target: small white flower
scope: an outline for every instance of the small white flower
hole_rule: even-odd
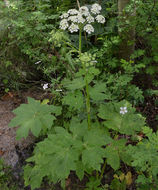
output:
[[[77,16],[70,16],[68,19],[68,21],[75,22],[75,24],[78,20]]]
[[[94,16],[93,18],[90,14],[89,17],[88,15],[86,19],[88,23],[93,23],[94,21]]]
[[[82,15],[87,16],[90,14],[89,11],[88,7],[84,6],[83,6],[79,8],[79,11]]]
[[[102,8],[101,7],[99,4],[95,3],[96,4],[93,4],[91,8],[91,12],[94,14],[99,14]]]
[[[86,24],[88,25],[85,25],[83,29],[85,30],[83,31],[85,31],[89,34],[90,34],[95,31],[94,30],[94,29],[92,25],[90,24]]]
[[[70,9],[70,11],[69,9],[67,13],[71,15],[75,15],[79,13],[80,12],[75,9]]]
[[[127,109],[127,107],[120,107],[120,114],[124,114],[123,115],[128,112]]]
[[[60,29],[65,30],[69,27],[69,25],[67,21],[67,19],[63,19],[62,21],[61,19],[60,25]]]
[[[104,16],[100,15],[97,15],[95,19],[96,19],[98,23],[100,23],[104,24],[105,22],[105,20]]]
[[[73,23],[72,23],[69,28],[69,30],[71,33],[76,32],[80,29],[79,28],[78,25],[77,25]]]
[[[83,24],[86,20],[81,16],[83,15],[79,14],[77,16],[77,21],[78,23],[82,23]]]
[[[61,19],[68,18],[69,14],[67,13],[63,13],[60,17]]]
[[[44,90],[48,88],[48,83],[47,83],[43,85],[43,88]]]

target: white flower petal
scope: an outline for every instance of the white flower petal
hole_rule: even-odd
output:
[[[102,8],[101,7],[99,4],[95,3],[96,4],[93,4],[91,8],[91,12],[94,14],[99,14]]]
[[[63,30],[66,30],[69,26],[68,21],[67,23],[67,19],[62,19],[64,20],[61,20],[59,28]]]
[[[83,30],[87,32],[88,34],[92,34],[90,33],[94,32],[94,29],[92,25],[90,24],[88,24],[84,26]]]
[[[79,13],[79,11],[75,9],[70,9],[70,11],[69,9],[67,13],[71,15],[75,15]]]
[[[127,107],[120,107],[120,114],[124,114],[123,115],[128,112],[127,109]]]
[[[60,17],[61,19],[68,18],[69,14],[67,13],[63,13]]]
[[[94,21],[94,17],[93,17],[90,15],[88,15],[86,19],[88,23],[93,23]]]
[[[79,28],[77,24],[72,23],[69,28],[68,28],[71,33],[76,32],[78,32]]]
[[[79,11],[82,15],[87,16],[90,14],[89,11],[88,7],[84,6],[83,6],[79,8]]]
[[[75,24],[78,20],[77,16],[70,16],[68,19],[68,21],[75,22]]]
[[[95,19],[96,19],[98,23],[100,23],[104,24],[105,22],[105,20],[104,16],[100,15],[97,15]]]
[[[79,14],[77,16],[77,21],[78,23],[82,23],[83,24],[86,20],[81,16],[83,15]]]
[[[43,85],[43,88],[44,90],[48,88],[48,83],[47,83]]]

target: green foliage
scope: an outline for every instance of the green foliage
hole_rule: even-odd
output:
[[[86,120],[80,123],[77,118],[73,118],[67,130],[62,127],[55,127],[53,133],[51,132],[45,140],[37,144],[32,157],[26,161],[31,163],[25,167],[25,174],[24,176],[26,185],[31,185],[33,189],[40,187],[43,178],[47,176],[49,180],[55,183],[60,180],[64,184],[66,177],[67,179],[71,171],[75,171],[80,180],[82,180],[86,171],[90,176],[93,171],[101,171],[101,165],[103,162],[103,158],[107,160],[107,164],[111,166],[114,170],[118,170],[120,167],[120,162],[121,160],[127,163],[130,157],[126,152],[126,139],[112,139],[107,131],[104,127],[100,127],[94,123],[89,131]],[[144,123],[144,119],[139,116],[141,115],[134,114],[134,110],[129,103],[125,102],[122,102],[113,104],[108,103],[104,105],[99,108],[99,117],[107,120],[105,123],[108,122],[106,125],[109,129],[113,129],[115,132],[119,132],[123,134],[133,135],[137,133],[135,132],[141,130]],[[128,112],[130,112],[122,116],[119,112],[120,110],[120,106],[127,106]],[[121,118],[121,122],[118,128],[118,121],[112,119],[108,120],[110,117],[114,118]],[[34,166],[30,165],[34,162]],[[91,182],[88,184],[91,185]],[[105,149],[105,145],[107,145]]]
[[[124,155],[125,157],[124,153],[125,155],[125,149],[126,139],[121,139],[119,140],[114,140],[105,150],[105,155],[107,159],[107,163],[115,170],[119,169],[120,165],[120,156],[122,156],[122,159]]]
[[[4,166],[4,164],[1,158],[0,160],[0,177],[3,177],[4,175],[4,170],[3,172]]]
[[[135,111],[135,109],[131,107],[131,106],[128,102],[124,101],[121,102],[117,103],[107,103],[104,105],[100,105],[98,116],[102,119],[107,120],[102,123],[107,127],[107,128],[112,129],[115,131],[117,131],[122,134],[133,135],[137,132],[135,131],[141,131],[141,130],[144,125],[145,124],[144,119],[141,115],[137,114],[133,114]],[[126,115],[121,115],[120,112],[120,107],[127,107],[128,113],[124,114]]]
[[[143,139],[139,142],[138,142],[136,146],[129,145],[127,148],[127,153],[131,155],[130,161],[131,159],[131,164],[137,171],[140,175],[138,177],[137,182],[139,187],[143,187],[145,185],[149,186],[153,184],[153,188],[154,186],[156,187],[158,183],[157,175],[158,173],[158,169],[157,165],[158,159],[157,147],[158,143],[158,133],[153,133],[151,128],[145,127],[143,128],[143,132],[146,136],[147,137]]]
[[[41,131],[47,132],[47,129],[51,129],[53,122],[56,118],[54,115],[51,115],[52,113],[56,115],[56,116],[60,115],[61,111],[60,107],[52,106],[54,105],[49,106],[49,105],[42,104],[38,101],[35,100],[31,98],[28,98],[28,104],[23,104],[19,107],[13,111],[16,115],[17,116],[13,119],[12,120],[9,125],[11,127],[20,126],[18,130],[17,131],[17,139],[19,139],[23,137],[25,138],[29,135],[28,134],[30,130],[32,132],[34,136],[38,137],[39,136]]]
[[[5,190],[17,190],[18,188],[16,184],[13,179],[11,172],[11,169],[7,166],[5,165],[2,159],[0,159],[0,189]]]
[[[75,92],[70,92],[66,94],[62,100],[63,102],[63,104],[71,106],[70,107],[70,108],[79,109],[83,108],[84,103],[83,94],[79,91],[76,90]]]
[[[112,74],[109,73],[105,75],[102,76],[103,80],[96,81],[92,81],[96,84],[92,86],[92,89],[90,86],[91,97],[94,101],[96,103],[99,101],[105,100],[116,101],[124,99],[128,100],[130,103],[134,104],[134,105],[144,101],[143,93],[141,89],[135,85],[131,84],[132,76],[131,74],[121,74],[121,71],[120,73]]]
[[[70,132],[60,127],[55,128],[55,133],[50,135],[42,142],[38,143],[33,156],[26,161],[30,162],[34,162],[36,166],[32,167],[28,164],[25,168],[25,177],[24,175],[26,185],[31,184],[32,189],[39,187],[44,176],[48,176],[49,179],[54,182],[60,181],[64,181],[69,175],[71,171],[76,171],[77,176],[82,179],[85,171],[91,174],[94,169],[99,171],[101,167],[101,163],[103,163],[104,154],[104,150],[103,145],[108,144],[111,140],[106,133],[104,134],[100,128],[95,128],[89,131],[87,127],[87,123],[85,122],[79,123],[73,120],[70,126]]]
[[[88,180],[90,181],[86,184],[86,189],[84,190],[103,190],[100,186],[99,188],[100,184],[100,180],[95,178],[96,177],[92,177]]]
[[[126,185],[125,181],[121,182],[120,183],[119,179],[115,178],[115,180],[114,178],[110,186],[110,188],[112,190],[117,190],[115,189],[120,190],[126,190]]]

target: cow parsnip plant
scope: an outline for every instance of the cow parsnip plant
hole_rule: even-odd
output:
[[[87,185],[87,189],[101,189],[101,179],[103,178],[105,170],[107,164],[115,171],[121,167],[121,162],[131,166],[132,161],[134,160],[127,148],[127,140],[132,142],[133,140],[137,142],[139,139],[137,135],[143,128],[145,124],[145,120],[141,115],[137,113],[130,103],[125,100],[119,101],[109,101],[112,95],[107,93],[107,88],[103,81],[98,81],[97,78],[101,72],[95,67],[96,59],[95,55],[86,52],[82,53],[82,31],[89,33],[94,32],[94,28],[90,23],[96,20],[102,24],[105,22],[105,18],[100,14],[101,6],[97,4],[93,4],[95,5],[79,7],[79,10],[74,9],[69,11],[61,16],[62,20],[60,24],[61,29],[67,29],[71,32],[79,32],[79,41],[78,60],[79,68],[72,80],[66,79],[62,81],[62,92],[64,95],[61,102],[63,110],[55,105],[44,105],[30,98],[28,100],[28,104],[22,105],[13,112],[18,115],[11,121],[10,126],[14,126],[19,125],[18,136],[19,138],[27,136],[30,130],[35,136],[39,136],[43,130],[47,132],[47,137],[42,141],[37,144],[32,157],[27,160],[27,164],[24,169],[24,177],[26,186],[30,185],[32,189],[40,187],[43,179],[46,178],[54,183],[61,182],[62,187],[65,188],[65,181],[73,170],[81,181],[86,173],[89,178]],[[44,88],[48,89],[48,84],[44,84]],[[59,122],[52,122],[55,120]]]

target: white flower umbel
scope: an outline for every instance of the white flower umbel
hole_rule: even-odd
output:
[[[94,14],[99,14],[102,8],[101,7],[99,4],[95,3],[96,4],[93,4],[91,8],[91,12]]]
[[[88,23],[93,23],[94,21],[94,16],[93,18],[90,14],[89,17],[88,15],[86,19]]]
[[[90,33],[94,32],[94,29],[92,25],[90,24],[88,24],[84,26],[83,30],[87,32],[88,34],[92,34]]]
[[[79,14],[77,16],[77,21],[78,23],[82,23],[83,24],[86,20],[81,16],[83,15]]]
[[[69,28],[68,28],[71,33],[76,32],[80,29],[79,28],[77,24],[72,23]]]
[[[67,13],[65,13],[60,16],[61,19],[68,18],[69,14]]]
[[[99,4],[95,3],[89,9],[89,6],[82,6],[78,9],[80,10],[75,9],[71,9],[67,11],[68,12],[63,14],[59,17],[62,19],[60,23],[60,29],[66,30],[67,28],[71,33],[76,32],[77,32],[80,30],[81,33],[80,33],[82,36],[82,32],[83,30],[89,34],[90,34],[95,31],[94,30],[93,26],[90,24],[93,24],[95,21],[102,24],[105,23],[105,18],[101,15],[99,14],[102,8],[101,7]]]
[[[97,15],[95,19],[96,19],[98,23],[104,24],[105,23],[105,19],[104,16],[100,15]]]
[[[124,114],[128,112],[127,109],[127,107],[120,107],[120,114],[124,115]]]
[[[79,13],[79,11],[75,9],[70,9],[67,13],[71,15],[75,15]]]
[[[48,87],[48,83],[47,83],[43,85],[43,89],[46,90]]]
[[[79,11],[82,15],[87,16],[90,14],[89,11],[88,7],[84,6],[83,6],[79,8]]]
[[[61,19],[60,26],[59,25],[60,29],[65,30],[69,27],[69,25],[67,21],[67,19],[63,19],[62,21]]]
[[[76,16],[71,16],[68,18],[68,22],[69,21],[76,23],[78,22],[78,17]]]

